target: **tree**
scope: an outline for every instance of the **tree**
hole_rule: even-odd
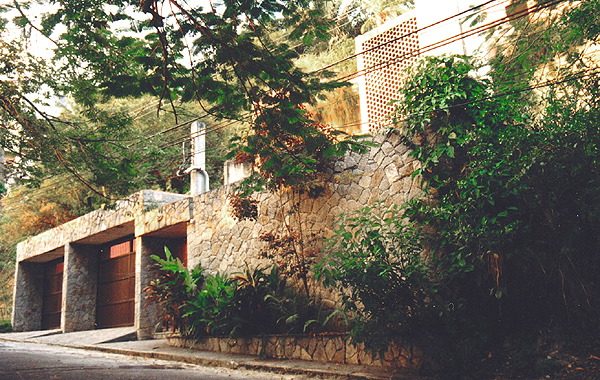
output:
[[[296,68],[293,62],[299,55],[286,44],[275,43],[268,34],[276,28],[287,28],[292,39],[309,43],[318,38],[327,38],[328,20],[320,14],[320,2],[291,2],[268,0],[258,2],[232,1],[216,6],[209,2],[203,6],[188,7],[177,1],[144,1],[141,5],[132,1],[85,2],[67,0],[55,2],[55,10],[42,14],[40,25],[35,25],[23,12],[30,4],[14,5],[20,14],[15,23],[38,30],[55,43],[52,75],[45,71],[39,78],[57,95],[68,95],[85,108],[86,117],[100,125],[91,138],[77,133],[77,128],[58,129],[56,120],[30,105],[7,115],[14,122],[31,126],[33,132],[54,138],[36,149],[46,156],[38,158],[50,163],[52,156],[74,175],[78,176],[78,164],[84,162],[83,156],[99,158],[92,163],[100,175],[87,183],[93,187],[105,186],[108,178],[120,177],[117,182],[123,184],[135,170],[124,144],[117,144],[116,140],[123,141],[130,137],[123,134],[124,126],[131,121],[122,115],[103,112],[95,106],[108,98],[151,94],[169,103],[172,111],[176,114],[176,101],[196,100],[205,113],[219,119],[248,120],[253,127],[252,132],[240,140],[238,148],[251,155],[259,155],[262,177],[252,187],[303,184],[323,169],[323,158],[348,150],[348,144],[328,136],[318,129],[299,105],[311,102],[320,91],[340,87],[341,83],[322,80],[328,76],[327,72],[309,75]],[[74,143],[70,150],[59,146],[66,141]],[[138,34],[127,34],[125,29]]]
[[[494,41],[496,52],[490,63],[492,68],[490,73],[496,84],[504,90],[511,91],[537,83],[551,77],[557,77],[591,69],[597,66],[597,62],[593,55],[594,45],[598,40],[598,28],[600,4],[597,0],[573,1],[558,1],[538,0],[531,2],[523,0],[512,0],[506,10],[514,19],[509,23],[488,30],[487,39]],[[473,24],[485,20],[485,12],[473,20]]]

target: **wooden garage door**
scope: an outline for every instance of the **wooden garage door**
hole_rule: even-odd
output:
[[[135,261],[134,242],[132,238],[128,240],[117,243],[110,244],[102,249],[100,258],[98,282],[98,296],[96,322],[98,328],[106,328],[113,327],[130,326],[134,324],[135,282]]]
[[[44,330],[60,328],[61,320],[62,286],[64,267],[64,257],[44,264],[44,286],[42,306],[42,329]]]

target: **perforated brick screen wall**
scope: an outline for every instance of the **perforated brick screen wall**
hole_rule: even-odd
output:
[[[364,80],[365,88],[360,94],[367,98],[361,102],[366,108],[366,115],[368,119],[368,129],[373,131],[389,124],[388,117],[393,110],[393,106],[388,105],[389,101],[398,98],[397,94],[402,82],[402,71],[417,60],[419,45],[417,31],[417,21],[415,17],[406,20],[391,28],[363,41],[359,51],[364,51],[375,48],[363,54],[362,61],[364,67],[358,67],[359,70],[364,69],[365,76]]]

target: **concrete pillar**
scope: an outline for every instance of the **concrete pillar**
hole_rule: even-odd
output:
[[[150,339],[161,319],[161,311],[155,303],[148,303],[144,290],[150,283],[154,279],[158,278],[158,269],[155,261],[149,256],[154,255],[162,256],[164,249],[164,239],[142,236],[135,239],[135,255],[136,253],[135,266],[136,275],[135,282],[135,309],[134,324],[137,334],[139,340]]]
[[[192,197],[203,193],[209,191],[209,179],[208,174],[206,171],[206,155],[205,151],[206,141],[206,127],[204,123],[195,121],[191,124],[192,152],[192,166],[185,171],[190,173],[190,194]]]
[[[63,281],[62,308],[61,328],[64,333],[75,331],[90,330],[95,328],[96,316],[99,250],[96,246],[76,244],[67,244],[65,247],[65,255]]]
[[[15,276],[13,299],[12,326],[14,331],[32,331],[41,330],[42,314],[42,306],[44,277],[43,264],[37,263],[20,262],[17,265]]]

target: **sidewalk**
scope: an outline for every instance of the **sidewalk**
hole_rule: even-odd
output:
[[[84,331],[63,334],[58,330],[10,333],[0,334],[0,340],[23,342],[31,342],[112,353],[180,362],[204,366],[221,367],[233,369],[243,369],[263,371],[284,374],[301,374],[323,378],[337,378],[363,380],[370,379],[392,379],[415,380],[425,379],[410,371],[400,371],[394,372],[387,369],[372,366],[325,363],[296,360],[259,359],[253,356],[234,354],[226,354],[167,346],[166,339],[160,339],[139,341],[135,340],[135,330],[131,327],[121,328]]]

